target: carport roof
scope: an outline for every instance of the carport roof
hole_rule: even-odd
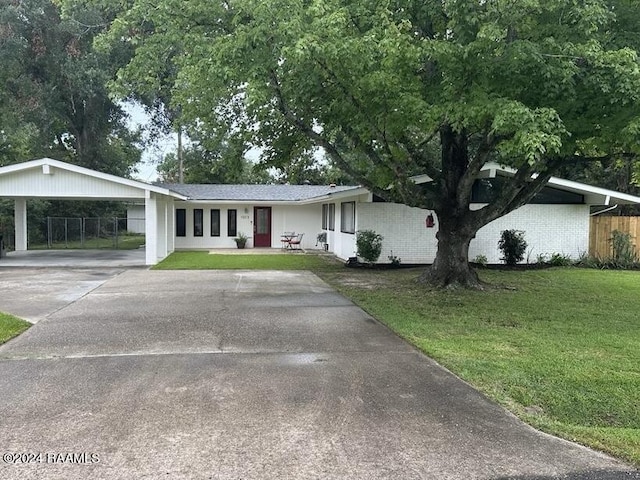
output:
[[[28,197],[82,199],[127,199],[144,198],[151,192],[180,199],[186,199],[181,195],[162,187],[101,172],[49,158],[43,158],[21,163],[0,167],[0,197]]]

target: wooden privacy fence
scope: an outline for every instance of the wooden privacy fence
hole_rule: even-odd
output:
[[[613,231],[617,230],[631,235],[631,240],[636,249],[636,252],[640,253],[638,249],[638,240],[640,237],[640,217],[634,216],[593,216],[590,220],[589,255],[603,259],[612,257],[612,249],[611,240]]]

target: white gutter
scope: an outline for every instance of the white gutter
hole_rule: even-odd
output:
[[[601,211],[590,214],[591,217],[596,216],[609,211],[616,209],[618,206],[618,204],[614,205]]]

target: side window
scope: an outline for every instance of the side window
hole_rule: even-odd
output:
[[[211,236],[215,237],[219,237],[220,235],[220,210],[218,209],[211,209],[210,215],[211,217]]]
[[[233,209],[229,209],[227,213],[228,219],[228,229],[227,234],[229,237],[233,237],[237,236],[237,210]]]
[[[355,202],[342,202],[341,205],[341,232],[351,234],[355,233]]]
[[[186,237],[186,209],[176,209],[176,237]]]
[[[194,209],[193,214],[194,212],[194,231],[193,233],[195,237],[199,237],[203,236],[203,209]]]
[[[325,230],[327,229],[328,219],[328,209],[329,205],[327,204],[322,204],[322,224],[321,228]]]
[[[328,219],[328,228],[331,232],[335,230],[335,204],[331,203],[333,204],[329,204]]]

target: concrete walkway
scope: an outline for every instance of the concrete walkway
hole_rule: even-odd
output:
[[[0,464],[0,478],[95,479],[147,478],[224,479],[626,479],[640,478],[637,471],[602,454],[534,431],[405,343],[312,274],[301,272],[161,271],[129,270],[108,280],[61,309],[52,312],[24,334],[0,348],[0,445],[11,463]],[[24,465],[14,453],[43,453],[42,459]]]
[[[18,251],[10,252],[0,258],[0,269],[22,267],[38,268],[42,267],[87,268],[122,268],[145,267],[145,250],[143,248],[130,250],[100,249],[93,250],[89,249],[38,250]]]

